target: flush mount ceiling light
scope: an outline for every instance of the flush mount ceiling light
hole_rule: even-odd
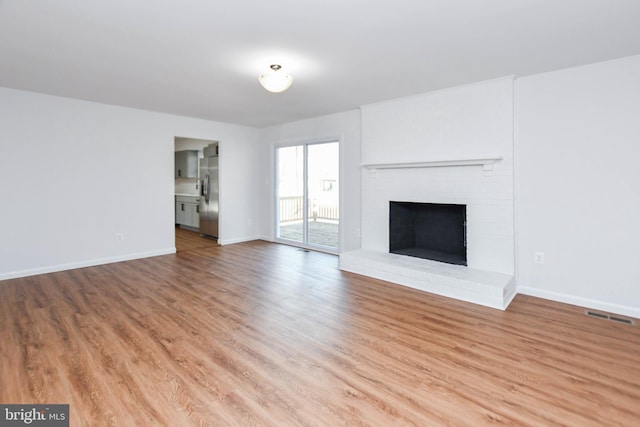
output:
[[[277,64],[270,65],[270,71],[259,75],[259,81],[262,86],[268,91],[276,93],[282,92],[288,89],[291,85],[293,81],[292,77],[281,70],[281,66]]]

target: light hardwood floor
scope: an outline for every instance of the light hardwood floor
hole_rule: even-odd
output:
[[[72,426],[406,426],[482,426],[486,425],[571,426],[640,426],[640,328],[584,316],[581,308],[518,295],[506,313],[339,271],[337,257],[259,241],[219,247],[189,250],[170,255],[0,282],[0,403],[69,403]]]

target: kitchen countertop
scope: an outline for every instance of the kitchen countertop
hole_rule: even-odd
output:
[[[181,193],[175,193],[175,196],[181,196],[196,197],[200,197],[200,195],[198,194]]]

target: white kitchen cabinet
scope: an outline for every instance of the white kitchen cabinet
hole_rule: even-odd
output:
[[[198,178],[198,150],[184,150],[182,151],[175,151],[175,178]]]
[[[176,196],[175,206],[176,204],[175,223],[181,225],[193,228],[199,228],[199,216],[200,196],[189,196],[183,195],[181,196]]]

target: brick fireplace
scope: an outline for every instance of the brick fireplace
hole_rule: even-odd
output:
[[[443,295],[504,310],[515,295],[514,268],[513,131],[513,102],[512,79],[506,78],[362,107],[362,185],[361,249],[340,254],[340,269]],[[390,252],[389,223],[390,203],[394,201],[419,204],[435,204],[464,206],[466,219],[466,265],[458,265]]]

